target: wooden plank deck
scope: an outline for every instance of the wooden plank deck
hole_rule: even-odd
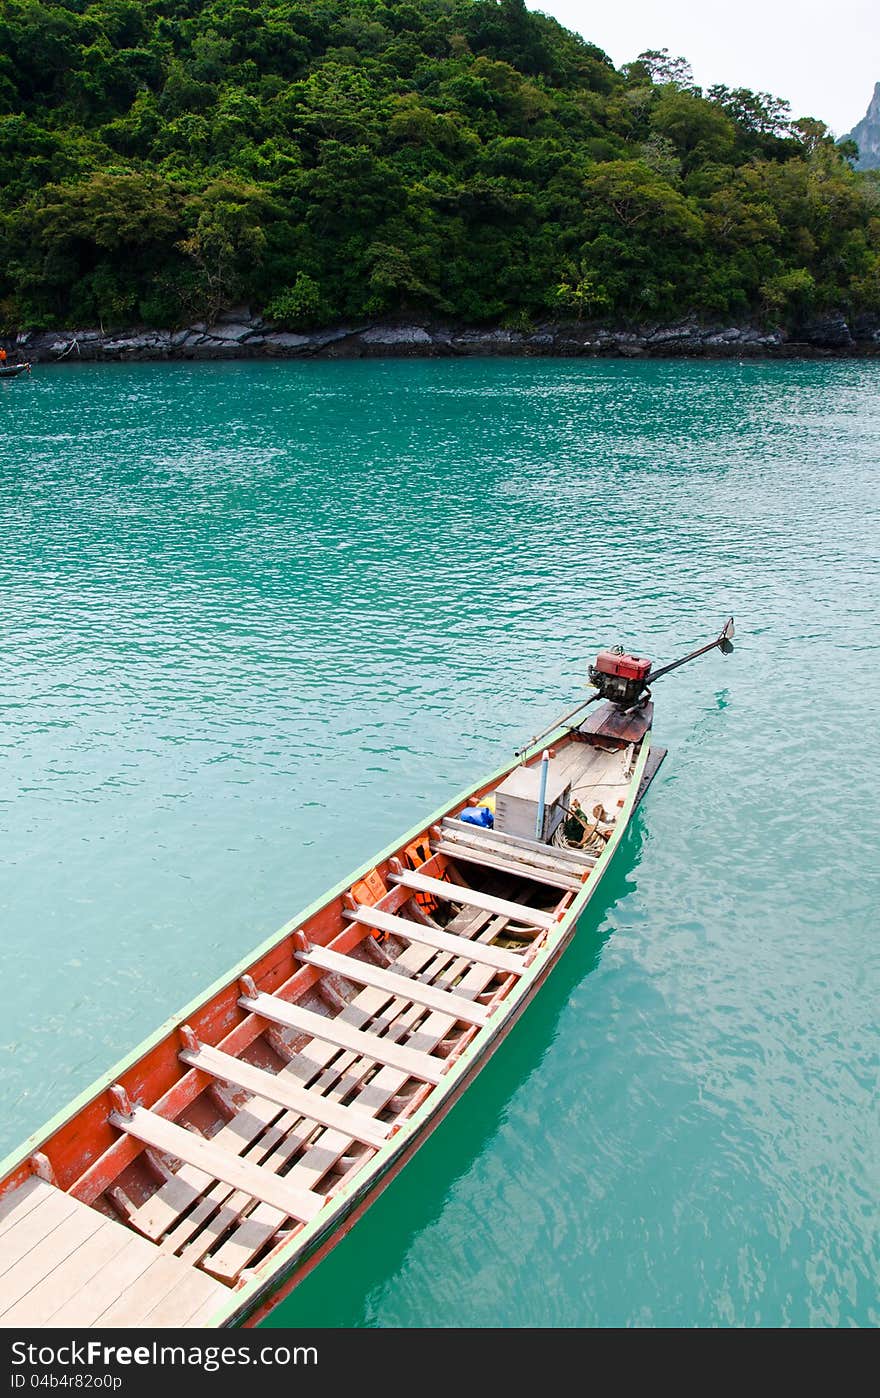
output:
[[[579,891],[583,880],[572,873],[521,861],[498,854],[495,850],[452,839],[431,840],[431,848],[454,859],[518,878],[527,879],[547,886],[570,891]]]
[[[41,1190],[37,1208],[32,1209],[4,1235],[0,1255],[0,1277],[4,1277],[51,1232],[75,1213],[75,1200],[45,1184],[45,1191]]]
[[[316,946],[307,952],[301,951],[296,953],[298,960],[334,973],[360,984],[379,989],[442,1013],[448,1013],[456,1020],[482,1027],[488,1020],[488,1008],[453,992],[436,989],[420,981],[357,959]]]
[[[154,1245],[125,1229],[126,1239],[115,1255],[111,1266],[105,1265],[84,1283],[78,1291],[70,1289],[60,1299],[61,1305],[38,1324],[49,1324],[53,1327],[92,1327],[133,1285],[157,1260],[157,1250]]]
[[[521,954],[482,944],[437,928],[430,927],[376,908],[361,906],[354,910],[345,910],[343,916],[374,929],[390,933],[404,940],[427,946],[462,957],[473,963],[482,964],[508,974],[522,975],[525,968]]]
[[[388,880],[416,891],[429,893],[444,900],[484,910],[521,924],[538,926],[548,930],[558,925],[554,914],[531,908],[526,905],[500,898],[472,889],[421,874],[406,871],[400,874],[390,874]]]
[[[275,1233],[272,1210],[248,1212],[252,1201],[232,1193],[212,1218],[210,1198],[193,1210],[174,1232],[179,1233],[196,1216],[205,1224],[190,1246],[205,1260],[204,1265],[225,1280],[233,1280]],[[314,1038],[284,1071],[316,1078],[315,1089],[344,1100],[360,1087],[357,1106],[373,1117],[379,1115],[396,1093],[385,1086],[384,1075],[376,1075],[375,1059],[339,1050]],[[409,1036],[409,1045],[422,1051],[427,1047],[418,1024],[425,1012],[421,1007],[372,988],[365,988],[336,1019],[341,1022],[376,1030],[381,1026],[386,1041],[397,1041]],[[323,1134],[309,1143],[297,1115],[288,1113],[271,1128],[279,1145],[263,1162],[265,1168],[281,1169],[296,1152],[308,1146],[312,1159],[322,1159],[327,1171],[351,1145],[342,1133]],[[412,974],[421,974],[434,983],[457,980],[467,963],[413,944],[394,962]],[[489,920],[489,915],[469,910],[456,915],[449,927],[477,935]],[[484,940],[490,941],[501,931],[498,922]],[[171,1233],[163,1246],[171,1246],[175,1235]]]
[[[298,1190],[285,1179],[243,1160],[233,1153],[145,1108],[136,1106],[129,1117],[114,1112],[109,1118],[112,1125],[151,1146],[203,1171],[208,1176],[224,1182],[279,1210],[286,1216],[306,1222],[314,1217],[324,1203],[324,1198],[310,1191]]]
[[[213,1296],[209,1288],[212,1280],[202,1272],[173,1257],[160,1254],[153,1262],[149,1270],[143,1274],[101,1315],[96,1323],[96,1328],[161,1327],[185,1326],[196,1311],[202,1312],[203,1320],[206,1303],[209,1314],[228,1298],[228,1290],[215,1281]]]
[[[224,1286],[175,1258],[165,1258],[153,1244],[41,1179],[31,1178],[0,1203],[4,1230],[0,1282],[0,1328],[81,1328],[119,1325],[144,1326],[182,1326],[207,1320],[229,1294]],[[164,1305],[173,1295],[174,1305]]]
[[[427,1082],[438,1083],[443,1073],[443,1063],[427,1054],[395,1043],[374,1033],[353,1029],[338,1016],[327,1016],[308,1010],[272,995],[260,993],[255,998],[241,997],[239,1002],[242,1007],[267,1019],[370,1058],[377,1063],[395,1067],[408,1075]]]
[[[549,862],[548,867],[570,868],[575,874],[581,874],[596,863],[595,857],[562,846],[550,845],[499,831],[491,827],[477,827],[452,817],[444,817],[440,828],[444,838],[496,850],[499,854],[510,853],[523,860],[532,859],[537,863]]]
[[[11,1191],[0,1200],[0,1237],[28,1213],[39,1204],[43,1196],[44,1181],[33,1175],[16,1189]]]
[[[36,1280],[42,1284],[30,1285],[34,1280],[34,1271],[28,1276],[27,1267],[23,1267],[15,1280],[22,1282],[19,1299],[0,1316],[3,1326],[11,1327],[16,1325],[39,1327],[48,1323],[68,1298],[75,1297],[93,1277],[114,1268],[123,1243],[117,1236],[117,1228],[92,1209],[93,1216],[79,1238],[77,1234],[78,1216],[43,1241],[50,1246],[41,1259],[38,1248],[25,1260],[36,1267]],[[146,1269],[152,1259],[144,1259],[142,1270]],[[5,1299],[11,1301],[13,1292],[8,1290]],[[50,1261],[57,1263],[49,1270],[45,1264]],[[101,1222],[106,1222],[111,1225],[104,1229]]]
[[[239,1228],[204,1265],[216,1277],[232,1282],[277,1230],[280,1222],[277,1212],[259,1205],[241,1224]],[[334,1160],[341,1158],[352,1142],[340,1133],[325,1132],[320,1139],[296,1164],[286,1178],[300,1186],[310,1188],[318,1184]],[[361,1091],[352,1105],[373,1115],[378,1114],[406,1082],[407,1075],[386,1065]],[[492,981],[494,970],[458,959],[451,962],[448,969],[452,976],[464,975],[460,988],[476,996]],[[455,1021],[448,1015],[432,1011],[414,1036],[424,1048],[435,1048],[454,1026]],[[492,922],[483,914],[478,925],[489,924],[480,939],[489,943],[503,928],[497,919]]]
[[[285,1075],[273,1074],[201,1043],[196,1051],[185,1050],[179,1055],[184,1063],[223,1081],[294,1111],[318,1124],[348,1131],[354,1139],[379,1148],[386,1142],[388,1130],[379,1126],[369,1118],[343,1106],[336,1105],[319,1094],[297,1086]]]

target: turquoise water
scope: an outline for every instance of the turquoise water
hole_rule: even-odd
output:
[[[321,891],[482,773],[579,696],[593,651],[616,640],[663,661],[712,636],[730,610],[738,616],[737,654],[708,657],[657,685],[656,737],[671,751],[565,961],[467,1096],[343,1244],[272,1317],[272,1323],[370,1326],[877,1325],[877,874],[880,363],[473,362],[60,366],[0,387],[0,818],[3,1005],[0,1051],[0,1151],[12,1147],[131,1046]]]

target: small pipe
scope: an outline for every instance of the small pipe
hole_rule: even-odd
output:
[[[542,754],[541,763],[541,771],[537,814],[536,819],[536,840],[542,842],[547,781],[549,765],[549,752],[545,749]]]
[[[516,757],[523,757],[541,738],[546,736],[565,724],[584,708],[600,699],[602,695],[597,692],[579,703],[575,708],[555,720],[546,728],[534,736],[525,744],[514,752]]]

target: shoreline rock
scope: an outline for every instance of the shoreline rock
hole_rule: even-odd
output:
[[[642,358],[750,358],[845,357],[880,355],[880,315],[862,314],[849,321],[842,313],[829,313],[811,320],[791,332],[752,325],[705,324],[692,317],[674,324],[611,329],[596,324],[548,322],[522,330],[464,327],[414,319],[340,326],[307,332],[292,332],[275,328],[242,306],[223,312],[211,325],[201,322],[175,330],[136,328],[106,332],[93,328],[58,331],[28,331],[0,339],[12,359],[41,363],[74,361],[91,362],[249,359],[510,356]]]

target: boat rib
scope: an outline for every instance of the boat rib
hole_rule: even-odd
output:
[[[271,1238],[278,1225],[277,1213],[259,1205],[240,1225],[236,1231],[204,1265],[213,1277],[226,1281],[233,1281]],[[294,1167],[290,1177],[308,1186],[320,1183],[334,1159],[342,1155],[349,1145],[348,1139],[340,1133],[327,1132]],[[362,1090],[357,1100],[365,1109],[376,1115],[405,1085],[409,1074],[386,1065]],[[492,970],[481,966],[468,966],[457,958],[445,968],[450,979],[464,974],[463,987],[475,994],[481,993],[492,980]],[[418,1040],[431,1046],[439,1045],[453,1027],[450,1017],[432,1012],[418,1027]],[[468,915],[467,926],[478,930],[481,940],[489,942],[504,930],[503,919],[491,919],[485,912]],[[411,1027],[420,1011],[419,1007],[411,1006],[400,1016]],[[378,996],[377,991],[366,991],[365,995]],[[418,949],[414,947],[408,950],[414,954]]]
[[[236,1192],[186,1165],[175,1176],[132,1215],[131,1223],[144,1235],[157,1240],[165,1236],[162,1246],[198,1262],[214,1247],[243,1211]],[[313,1131],[311,1119],[304,1121],[299,1113],[288,1111],[278,1118],[277,1105],[264,1098],[254,1098],[213,1139],[238,1154],[261,1149],[263,1168],[280,1169],[307,1144]],[[327,1039],[314,1037],[279,1075],[331,1100],[349,1096],[353,1087],[361,1086],[375,1069],[375,1058],[349,1050],[343,1052]],[[337,1023],[361,1030],[381,1012],[383,1030],[392,1042],[413,1029],[424,1011],[407,1000],[388,1003],[386,995],[366,987],[340,1015]],[[440,974],[449,962],[415,945],[398,957],[398,964],[412,972]],[[452,923],[477,931],[488,919],[488,914],[462,913]],[[378,1114],[376,1078],[371,1077],[367,1101],[357,1108],[365,1116]],[[332,1162],[330,1132],[323,1132],[316,1142],[324,1159]],[[221,1245],[221,1255],[249,1260],[253,1250]],[[254,1228],[242,1224],[249,1243],[253,1244]],[[442,1062],[429,1058],[428,1062],[441,1072]],[[420,1048],[425,1035],[419,1030]],[[412,1074],[402,1073],[403,1082]]]

